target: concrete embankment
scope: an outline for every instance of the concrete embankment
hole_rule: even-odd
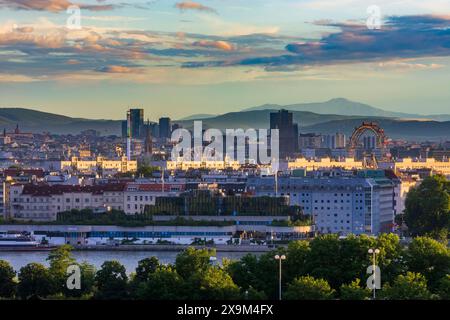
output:
[[[85,251],[182,251],[191,245],[120,245],[116,246],[108,245],[98,245],[96,246],[76,246],[74,250]],[[217,252],[267,252],[276,248],[263,245],[216,245],[214,246],[190,246],[199,249],[207,248],[210,249],[216,249]]]

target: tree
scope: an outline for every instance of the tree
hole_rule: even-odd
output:
[[[189,247],[185,250],[176,256],[175,265],[177,272],[183,279],[187,279],[194,274],[206,270],[210,265],[210,257],[215,255],[215,250],[201,249],[198,250],[192,247]]]
[[[142,176],[147,178],[152,177],[154,172],[157,172],[161,170],[160,167],[157,166],[141,165],[138,167],[137,174],[138,176]]]
[[[265,292],[257,290],[252,287],[249,287],[248,289],[244,291],[243,298],[247,300],[266,300],[268,299],[266,294],[265,293]]]
[[[239,260],[232,261],[226,266],[226,270],[231,276],[234,282],[244,290],[246,290],[252,287],[258,287],[258,258],[252,254],[248,254],[244,256]]]
[[[286,282],[290,282],[299,276],[303,276],[307,274],[306,265],[310,251],[309,242],[305,241],[293,241],[288,244],[286,255],[287,258],[284,264],[284,273]]]
[[[427,178],[417,187],[409,191],[405,203],[405,221],[408,227],[409,232],[414,236],[430,235],[434,238],[446,238],[450,224],[450,183],[445,177],[438,175]]]
[[[30,263],[20,269],[18,277],[19,280],[18,291],[19,296],[23,299],[27,299],[33,297],[45,297],[56,293],[54,280],[51,275],[49,270],[44,265],[36,263]]]
[[[80,267],[81,283],[80,289],[65,290],[65,295],[71,297],[77,297],[81,298],[82,297],[87,298],[92,296],[94,291],[96,270],[94,266],[86,262],[82,262],[81,264],[76,263]]]
[[[359,278],[353,281],[349,284],[343,284],[340,289],[340,298],[343,300],[365,300],[369,298],[370,296],[370,289],[363,287],[361,287],[360,280]]]
[[[372,264],[371,257],[368,253],[369,249],[374,247],[375,239],[365,235],[356,236],[354,235],[348,235],[345,239],[339,240],[340,244],[340,250],[335,253],[339,258],[339,264],[334,267],[339,269],[340,276],[335,281],[329,281],[333,288],[337,289],[344,284],[348,284],[356,278],[360,279],[366,277],[366,271],[368,266]]]
[[[343,263],[341,255],[341,240],[339,240],[337,235],[324,235],[318,237],[311,241],[310,246],[311,249],[306,262],[307,273],[313,277],[324,279],[334,288],[339,288],[341,284],[350,281],[358,276],[362,270],[360,269],[348,279],[342,278],[343,272],[342,268],[352,267],[344,264]],[[363,261],[368,259],[366,253],[366,257],[361,260]],[[346,271],[346,275],[350,272]]]
[[[8,262],[4,260],[0,260],[0,298],[12,298],[14,295],[16,287],[16,284],[14,280],[16,273],[9,263]]]
[[[399,275],[405,273],[407,268],[404,260],[405,251],[400,243],[400,238],[395,234],[391,233],[389,234],[382,234],[378,236],[375,242],[372,246],[372,248],[377,248],[381,251],[377,256],[377,264],[380,268],[381,272],[381,282],[391,282]]]
[[[287,290],[284,296],[285,299],[292,300],[325,300],[332,299],[334,294],[334,290],[330,286],[326,280],[322,279],[316,279],[310,276],[304,276],[295,279],[292,283],[288,284]]]
[[[185,298],[184,294],[182,293],[184,281],[172,267],[160,267],[153,272],[148,274],[148,279],[144,282],[139,283],[135,295],[137,299],[150,300],[180,300]]]
[[[441,279],[439,285],[438,289],[438,293],[440,298],[446,300],[450,300],[450,274],[447,274],[446,276]]]
[[[450,253],[448,248],[443,244],[430,238],[422,237],[416,237],[411,243],[408,248],[406,258],[409,271],[416,272],[423,274],[427,280],[430,288],[434,290],[439,286],[439,282],[445,275],[450,274]]]
[[[68,290],[66,285],[67,275],[67,270],[70,265],[75,265],[76,261],[73,257],[71,252],[73,248],[69,245],[63,245],[52,250],[47,258],[50,266],[49,269],[50,273],[54,279],[56,287],[57,292],[62,292],[66,293],[73,290]]]
[[[265,292],[269,299],[276,299],[278,296],[279,267],[279,262],[273,258],[276,254],[281,255],[286,254],[285,250],[280,248],[279,250],[269,252],[259,256],[257,269],[256,276],[256,280],[255,289]],[[286,283],[286,279],[282,277],[282,285],[284,289]]]
[[[419,273],[407,272],[407,275],[399,275],[394,281],[392,285],[386,284],[383,287],[383,289],[380,294],[382,298],[392,300],[425,300],[433,298],[431,294],[427,287],[427,283],[425,277]]]
[[[149,277],[154,273],[155,273],[160,265],[159,262],[158,258],[157,258],[153,256],[153,257],[143,259],[138,262],[138,267],[137,265],[135,279],[138,281],[148,281]]]
[[[100,270],[96,274],[95,278],[95,282],[97,287],[97,291],[95,295],[95,299],[123,299],[127,297],[127,285],[128,279],[125,267],[117,261],[105,261],[102,265]]]
[[[211,266],[206,269],[195,274],[186,282],[186,295],[192,299],[211,300],[231,300],[240,298],[240,291],[237,285],[233,281],[229,274],[219,267]]]

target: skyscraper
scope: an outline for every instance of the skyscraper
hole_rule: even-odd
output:
[[[145,137],[144,122],[144,110],[142,109],[130,109],[131,123],[131,137],[134,138],[141,138]]]
[[[293,113],[283,109],[275,113],[270,113],[270,129],[279,129],[279,153],[281,158],[285,158],[290,156],[298,151],[298,124],[293,123]]]
[[[145,151],[144,149],[145,156],[150,157],[151,157],[152,153],[152,138],[151,131],[152,129],[148,120],[147,123],[145,127],[146,134],[145,141],[145,147],[144,145]]]
[[[171,136],[171,127],[172,127],[171,123],[171,119],[167,117],[164,117],[159,119],[159,137],[162,138],[170,138]]]
[[[123,120],[121,123],[121,128],[122,138],[127,138],[127,133],[128,127],[127,129],[128,123],[128,121],[127,120]]]

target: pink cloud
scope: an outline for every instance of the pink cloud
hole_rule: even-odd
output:
[[[231,51],[235,50],[234,46],[230,43],[225,41],[215,41],[199,40],[201,41],[194,42],[193,45],[196,46],[209,48],[213,48],[225,51]]]
[[[112,10],[115,6],[106,4],[102,5],[95,5],[75,4],[67,0],[0,0],[0,7],[6,7],[11,9],[24,10],[35,10],[40,11],[59,12],[67,10],[67,8],[73,5],[78,5],[82,9],[93,11],[97,11]]]
[[[175,4],[176,7],[181,10],[195,10],[209,12],[216,13],[216,10],[210,7],[202,5],[202,4],[196,2],[190,1],[183,1],[185,2],[180,2]]]

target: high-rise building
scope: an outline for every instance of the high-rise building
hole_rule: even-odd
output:
[[[374,136],[364,136],[363,139],[363,145],[365,150],[371,150],[375,149],[377,145],[376,144],[376,137]]]
[[[308,148],[312,149],[316,149],[321,148],[322,138],[322,136],[314,133],[307,133],[303,134],[299,134],[299,148],[304,149]]]
[[[337,133],[333,135],[324,135],[322,138],[322,145],[324,148],[335,149],[341,149],[346,147],[346,138],[344,134],[340,133]]]
[[[127,130],[128,122],[127,120],[123,120],[121,123],[121,130],[122,138],[127,138]]]
[[[298,124],[293,123],[293,113],[286,110],[281,110],[275,113],[270,113],[270,129],[279,129],[279,154],[281,158],[285,158],[290,156],[298,151]]]
[[[171,132],[172,127],[171,123],[171,119],[167,117],[163,117],[159,119],[159,137],[162,138],[170,138],[172,130]]]
[[[144,152],[146,157],[151,157],[152,153],[152,135],[150,123],[148,120],[147,123],[145,127],[146,134],[145,141],[145,150]]]
[[[142,109],[130,109],[131,125],[131,138],[140,138],[145,137],[144,122],[144,110]]]
[[[342,148],[346,148],[346,138],[345,134],[341,133],[336,133],[336,148],[340,149]]]

